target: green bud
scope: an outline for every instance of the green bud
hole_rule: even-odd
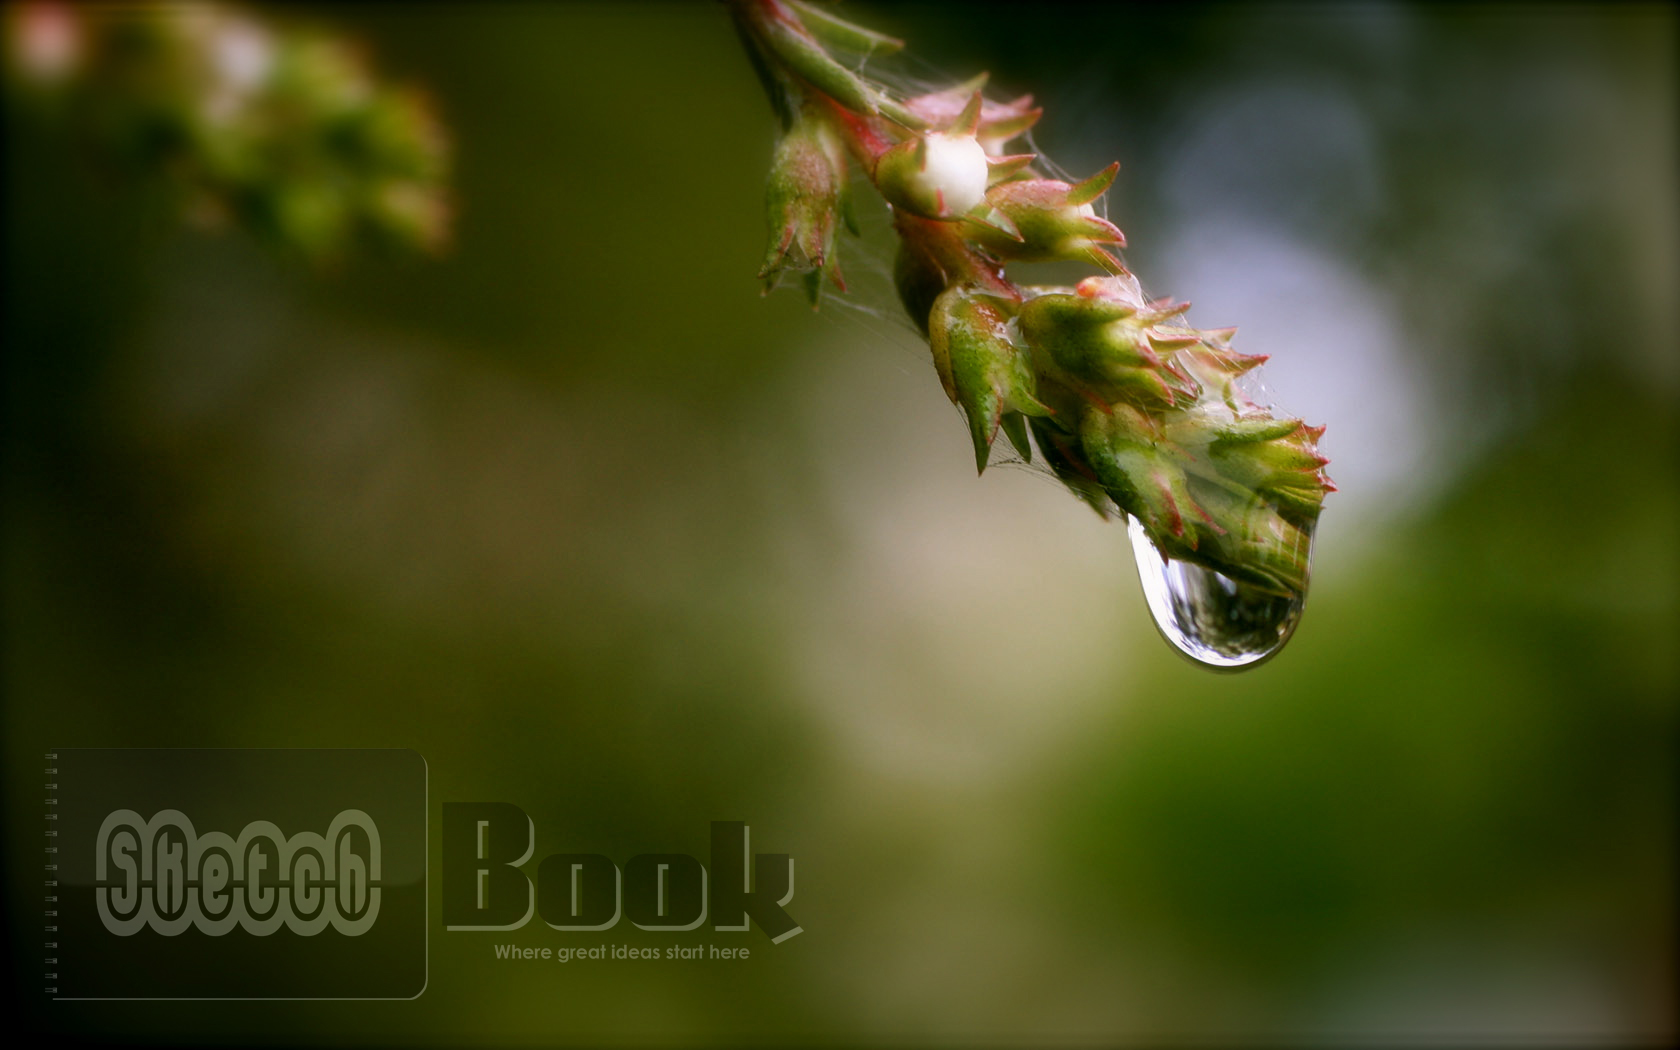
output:
[[[1316,452],[1316,440],[1323,430],[1292,419],[1274,419],[1251,405],[1246,418],[1222,417],[1223,408],[1204,403],[1196,409],[1153,415],[1130,405],[1088,406],[1081,416],[1080,452],[1108,495],[1124,510],[1140,520],[1164,553],[1207,566],[1230,577],[1283,593],[1297,592],[1305,586],[1312,532],[1326,493],[1335,489],[1321,471],[1327,460]]]
[[[1086,281],[1075,294],[1051,292],[1024,302],[1019,315],[1021,332],[1046,363],[1049,374],[1096,403],[1111,404],[1123,401],[1154,410],[1192,403],[1201,391],[1194,378],[1172,361],[1172,352],[1159,350],[1151,339],[1152,328],[1147,315],[1125,298],[1095,294],[1093,281]]]
[[[1107,492],[1121,508],[1142,520],[1152,531],[1183,538],[1202,514],[1189,493],[1185,474],[1162,444],[1149,417],[1130,405],[1118,404],[1106,409],[1090,406],[1082,413],[1079,438],[1084,457]],[[1195,533],[1188,533],[1193,548]]]
[[[830,56],[819,41],[788,4],[772,1],[760,4],[745,5],[738,9],[747,19],[753,34],[782,65],[816,89],[828,95],[843,106],[856,112],[873,115],[878,109],[875,95],[863,79]],[[825,33],[834,27],[824,26]]]
[[[929,339],[935,365],[947,396],[965,412],[973,440],[978,470],[984,471],[993,441],[1006,416],[1010,417],[1010,441],[1024,457],[1030,456],[1030,445],[1019,416],[1043,415],[1047,411],[1034,395],[1034,379],[1027,353],[1013,341],[1009,328],[1010,302],[980,293],[968,285],[950,287],[934,301],[929,318]]]
[[[1261,494],[1228,487],[1191,474],[1188,486],[1213,524],[1204,524],[1195,530],[1195,546],[1169,539],[1162,546],[1169,554],[1202,564],[1230,577],[1285,595],[1299,594],[1306,589],[1312,542],[1312,527],[1299,525],[1280,514],[1277,504]]]
[[[1091,202],[1107,188],[1119,166],[1115,164],[1077,186],[1051,179],[1023,179],[999,182],[986,192],[986,207],[969,219],[965,231],[971,239],[1004,260],[1025,262],[1078,261],[1094,263],[1113,273],[1124,272],[1117,260],[1101,245],[1110,244],[1125,246],[1124,234],[1109,221],[1096,215]]]
[[[1308,427],[1299,419],[1271,419],[1261,417],[1216,428],[1206,446],[1208,461],[1222,478],[1240,484],[1272,502],[1280,514],[1299,527],[1310,528],[1319,514],[1324,496],[1335,488],[1321,470],[1329,461],[1317,451],[1317,441],[1324,427]]]
[[[785,0],[786,6],[798,14],[807,30],[820,41],[852,51],[868,54],[874,53],[889,54],[897,52],[905,46],[902,40],[859,26],[836,16],[816,5],[798,0]]]
[[[840,290],[845,290],[834,249],[835,234],[845,210],[846,155],[842,141],[819,115],[808,110],[799,117],[778,143],[766,189],[766,203],[771,242],[759,274],[768,293],[786,270],[812,275],[825,273]],[[820,279],[808,277],[806,286],[814,306],[819,298]]]

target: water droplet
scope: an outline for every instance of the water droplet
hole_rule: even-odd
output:
[[[1279,595],[1190,562],[1162,556],[1137,518],[1128,517],[1128,529],[1146,601],[1159,631],[1174,647],[1194,661],[1212,669],[1234,671],[1253,667],[1278,652],[1290,638],[1301,616],[1306,594]]]

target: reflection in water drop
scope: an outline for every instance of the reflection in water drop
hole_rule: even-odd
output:
[[[1128,516],[1128,527],[1140,579],[1150,612],[1162,635],[1181,652],[1198,663],[1217,670],[1237,670],[1251,668],[1281,650],[1298,624],[1305,600],[1305,592],[1283,595],[1231,578],[1191,562],[1162,556],[1137,518]]]

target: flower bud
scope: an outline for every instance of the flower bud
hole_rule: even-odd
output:
[[[1189,306],[1165,300],[1147,301],[1131,275],[1085,279],[1074,292],[1048,290],[1022,304],[1016,318],[1041,370],[1037,397],[1055,410],[1054,418],[1033,421],[1038,443],[1054,473],[1076,494],[1106,514],[1109,500],[1140,521],[1159,551],[1280,594],[1298,593],[1305,585],[1312,534],[1326,494],[1336,489],[1322,471],[1327,461],[1316,449],[1323,427],[1309,427],[1297,419],[1279,419],[1241,393],[1234,380],[1265,359],[1231,350],[1232,329],[1202,331],[1174,322]],[[1069,404],[1064,387],[1077,397]]]
[[[1281,515],[1298,527],[1310,528],[1317,518],[1325,495],[1335,487],[1321,470],[1329,460],[1317,452],[1317,440],[1324,428],[1308,427],[1299,419],[1278,419],[1262,416],[1240,420],[1212,430],[1206,449],[1208,460],[1222,477],[1247,487],[1270,501]]]
[[[985,150],[973,134],[929,132],[911,138],[894,146],[878,159],[875,175],[876,184],[889,203],[923,218],[946,220],[959,218],[984,201],[990,172]]]
[[[1152,315],[1121,297],[1085,294],[1092,284],[1086,281],[1075,295],[1057,292],[1040,295],[1024,303],[1019,313],[1020,329],[1030,345],[1044,353],[1053,376],[1090,400],[1106,405],[1124,401],[1153,411],[1194,402],[1201,389],[1195,379],[1172,360],[1172,348],[1156,344]]]
[[[1100,244],[1125,245],[1124,235],[1114,224],[1096,215],[1092,202],[1109,186],[1118,168],[1117,164],[1076,185],[1049,179],[1024,179],[1000,182],[985,194],[989,208],[970,218],[965,231],[971,239],[1004,260],[1027,262],[1043,262],[1065,260],[1092,262],[1112,272],[1120,272],[1120,265]]]
[[[936,368],[948,397],[965,411],[973,440],[977,467],[983,473],[999,427],[1009,418],[1008,432],[1012,443],[1023,457],[1030,459],[1030,449],[1020,417],[1044,415],[1047,411],[1034,395],[1034,378],[1026,352],[1010,337],[1009,311],[1012,304],[961,284],[948,289],[935,300],[929,319],[929,339]]]
[[[1232,461],[1228,455],[1207,455],[1214,429],[1190,414],[1174,413],[1180,418],[1164,427],[1135,408],[1122,404],[1106,410],[1090,406],[1082,418],[1080,448],[1105,490],[1123,510],[1139,519],[1163,554],[1200,564],[1228,576],[1287,595],[1305,588],[1318,495],[1310,515],[1302,514],[1304,489],[1291,489],[1281,499],[1270,474],[1260,489],[1225,471]],[[1292,434],[1300,429],[1299,421],[1262,420],[1273,431],[1286,425]]]
[[[1024,95],[1006,104],[983,100],[972,121],[971,129],[987,154],[1000,153],[1008,142],[1030,130],[1042,116],[1042,109],[1032,106],[1032,95]],[[970,122],[965,119],[974,97],[985,86],[988,76],[983,73],[949,89],[912,98],[904,102],[904,108],[931,126],[943,128],[959,127]]]
[[[778,144],[767,184],[766,197],[770,244],[758,276],[765,280],[766,293],[775,286],[784,269],[808,274],[807,288],[815,306],[821,273],[826,273],[838,288],[845,289],[834,250],[835,231],[844,211],[846,160],[843,143],[823,119],[808,112],[795,121]]]
[[[798,12],[778,0],[769,0],[765,3],[732,5],[738,22],[750,36],[765,45],[776,61],[843,106],[856,112],[873,115],[879,110],[875,93],[863,79],[830,56],[819,40],[801,20]]]

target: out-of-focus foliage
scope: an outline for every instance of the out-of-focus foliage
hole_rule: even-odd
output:
[[[30,116],[63,125],[88,156],[116,179],[161,179],[187,215],[204,226],[235,222],[270,240],[313,257],[338,256],[354,241],[435,250],[444,246],[448,227],[446,142],[427,101],[414,90],[376,83],[354,46],[325,32],[295,29],[219,3],[79,4],[34,0],[7,6],[7,73]]]
[[[1058,118],[1037,144],[1075,172],[1124,155],[1109,214],[1137,244],[1128,259],[1212,325],[1236,317],[1290,411],[1324,422],[1340,490],[1322,524],[1306,618],[1280,658],[1237,680],[1186,667],[1152,635],[1122,533],[1021,469],[974,481],[969,439],[936,411],[938,380],[916,333],[892,321],[889,230],[869,211],[846,280],[878,310],[811,313],[797,292],[752,296],[773,122],[722,9],[690,5],[361,6],[312,12],[434,91],[457,139],[457,248],[437,263],[353,261],[326,279],[238,239],[177,232],[170,205],[94,179],[44,122],[8,117],[5,146],[4,749],[10,915],[36,914],[37,751],[52,746],[413,746],[430,760],[432,801],[514,801],[536,820],[537,852],[705,852],[708,819],[749,819],[755,847],[796,856],[798,937],[774,948],[753,931],[749,962],[513,968],[490,957],[494,936],[432,931],[430,987],[411,1003],[81,1004],[36,1015],[61,1029],[173,1040],[977,1042],[1672,1040],[1675,695],[1680,692],[1676,431],[1675,14],[1669,7],[856,5],[855,18],[912,41],[941,83],[989,68],[1001,95],[1032,89]],[[577,943],[540,926],[513,938],[534,948]],[[14,960],[32,974],[38,952],[17,920]],[[676,938],[624,929],[611,940],[662,947]]]

